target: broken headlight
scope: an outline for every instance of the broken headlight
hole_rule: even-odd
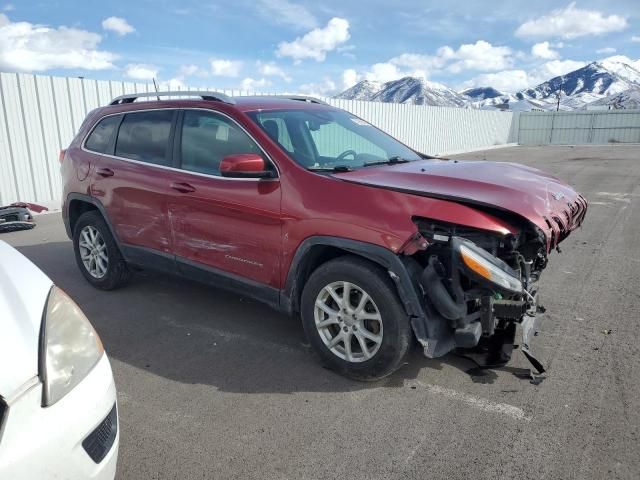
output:
[[[457,237],[455,247],[465,268],[474,276],[485,280],[491,283],[500,289],[515,293],[523,293],[523,287],[517,273],[503,261],[471,242]]]

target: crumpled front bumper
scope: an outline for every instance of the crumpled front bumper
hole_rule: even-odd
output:
[[[532,346],[535,338],[541,329],[545,316],[543,307],[538,306],[536,313],[532,315],[528,314],[525,315],[521,323],[522,335],[522,344],[521,349],[526,358],[527,358],[535,369],[536,369],[540,375],[546,371],[540,359],[534,353]]]
[[[435,254],[429,257],[428,264],[420,273],[420,284],[425,298],[429,323],[427,327],[429,338],[423,344],[425,356],[432,358],[440,356],[454,349],[477,362],[479,366],[486,368],[498,368],[507,364],[511,359],[515,341],[517,324],[521,326],[522,336],[521,350],[538,374],[545,373],[545,368],[532,346],[543,322],[545,309],[541,304],[536,282],[525,287],[520,295],[509,295],[510,290],[504,288],[501,295],[500,286],[493,282],[486,281],[486,291],[478,288],[464,292],[460,278],[461,273],[472,275],[463,265],[457,253],[456,242],[460,241],[456,236],[450,240],[451,245],[451,264],[448,277],[444,277],[440,272],[448,272]],[[469,312],[468,305],[473,301],[480,303],[480,307]],[[476,275],[475,280],[480,284],[485,280]]]

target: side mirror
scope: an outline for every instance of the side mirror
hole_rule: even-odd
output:
[[[241,178],[272,178],[275,176],[273,172],[267,169],[266,161],[260,155],[251,153],[239,154],[228,155],[223,158],[220,164],[220,172],[222,177]]]

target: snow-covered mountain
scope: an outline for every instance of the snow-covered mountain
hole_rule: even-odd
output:
[[[605,97],[590,103],[585,107],[588,109],[640,109],[640,84],[636,87],[633,87],[623,92]]]
[[[579,69],[564,75],[555,77],[532,88],[525,89],[516,93],[487,99],[475,102],[473,106],[481,108],[525,101],[531,104],[532,108],[547,110],[555,110],[558,106],[558,93],[560,97],[560,110],[569,110],[582,109],[596,101],[633,89],[640,86],[640,71],[634,67],[640,62],[633,62],[633,65],[619,61],[607,60],[599,62],[593,62]]]
[[[506,96],[507,94],[499,91],[492,87],[478,87],[474,88],[470,88],[462,91],[461,94],[471,99],[471,101],[480,101],[500,97]]]
[[[363,80],[335,97],[336,98],[355,100],[369,100],[382,89],[384,84],[380,82],[371,81],[367,80]]]
[[[375,101],[380,102],[404,103],[435,106],[462,107],[468,106],[469,102],[468,98],[442,84],[431,82],[421,78],[405,77],[400,79],[380,84],[380,83],[363,80],[335,97],[342,99]]]
[[[581,95],[601,96],[615,95],[632,87],[636,82],[640,83],[640,73],[629,65],[609,62],[609,68],[602,63],[594,62],[579,69],[562,76],[555,77],[533,88],[520,91],[515,95],[519,98],[547,99],[551,97],[556,99],[557,92],[561,92],[561,96],[571,97]]]
[[[457,92],[441,84],[414,77],[407,77],[390,82],[382,83],[364,80],[338,95],[336,98],[455,107],[480,108],[495,108],[517,110],[531,109],[554,110],[558,108],[557,101],[560,95],[560,110],[584,109],[588,106],[599,106],[616,105],[616,108],[634,108],[640,86],[640,61],[630,61],[624,57],[611,57],[599,62],[593,62],[581,68],[564,75],[552,78],[534,87],[525,89],[513,94],[501,92],[489,86],[473,88]]]

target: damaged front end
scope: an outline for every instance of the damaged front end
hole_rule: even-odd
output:
[[[422,269],[418,276],[418,283],[424,297],[428,323],[427,342],[422,342],[426,357],[438,357],[456,348],[472,358],[482,367],[497,367],[505,365],[511,359],[517,323],[521,325],[523,336],[521,350],[539,374],[545,372],[542,363],[533,353],[531,343],[542,323],[544,308],[540,303],[537,287],[541,272],[548,265],[545,235],[533,228],[506,234],[438,223],[423,219],[414,219],[426,247],[411,256]]]

